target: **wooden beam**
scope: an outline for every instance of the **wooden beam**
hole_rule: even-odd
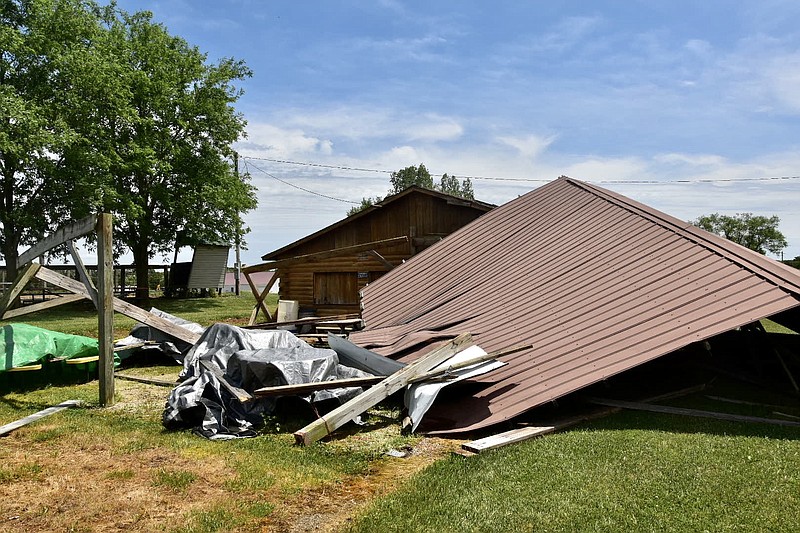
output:
[[[113,257],[112,242],[113,220],[111,213],[102,213],[97,218],[96,229],[98,261],[98,271],[97,275],[99,291],[92,291],[93,287],[87,276],[82,288],[93,298],[98,311],[98,339],[99,361],[98,367],[99,385],[99,402],[102,407],[113,405],[114,401],[114,338],[113,317],[114,313],[113,280]]]
[[[247,402],[253,400],[253,395],[230,382],[222,370],[213,363],[205,360],[200,360],[200,365],[205,369],[213,374],[220,382],[223,387],[241,402]]]
[[[115,373],[114,376],[115,378],[125,380],[148,384],[159,386],[172,388],[176,387],[179,383],[168,381],[129,375],[125,374]]]
[[[339,388],[368,386],[376,384],[384,380],[387,376],[373,376],[369,377],[353,378],[287,385],[260,388],[253,391],[253,396],[257,398],[280,396],[304,396],[313,392],[324,390],[329,390]]]
[[[0,299],[0,313],[5,314],[5,312],[25,288],[29,282],[33,279],[40,269],[40,265],[36,264],[30,264],[27,268],[21,269],[13,283],[3,294],[2,299]]]
[[[18,264],[23,265],[31,262],[36,258],[48,251],[70,240],[76,239],[90,233],[94,232],[97,222],[97,215],[92,215],[85,218],[62,227],[33,246],[18,257]]]
[[[122,314],[190,344],[195,344],[201,336],[188,330],[118,298],[112,298],[114,310]],[[57,273],[45,267],[41,267],[36,274],[36,278],[58,286],[76,294],[89,298],[86,288],[82,283]]]
[[[380,253],[373,249],[372,249],[367,252],[374,257],[381,263],[389,270],[393,269],[394,265],[383,257]]]
[[[82,300],[86,297],[82,296],[83,295],[68,294],[47,301],[31,305],[27,305],[7,311],[2,314],[2,320],[6,320],[39,311]]]
[[[82,405],[80,400],[69,400],[43,410],[13,422],[0,426],[0,436],[3,436],[19,428],[61,411],[71,407]]]
[[[406,236],[392,238],[338,248],[276,260],[260,265],[256,265],[243,269],[246,271],[254,272],[263,270],[253,270],[269,265],[265,270],[269,270],[275,268],[280,268],[295,264],[321,260],[339,256],[360,253],[375,249],[387,248],[397,246],[409,242],[409,238]]]
[[[331,433],[346,423],[408,384],[409,380],[427,372],[439,365],[457,353],[472,345],[472,336],[468,333],[464,333],[442,346],[423,356],[380,382],[356,397],[323,416],[300,430],[294,433],[297,444],[308,445]]]
[[[74,240],[69,240],[66,244],[74,263],[80,279],[87,288],[96,310],[99,310],[97,291],[78,252],[75,245]]]
[[[684,408],[636,402],[631,402],[601,398],[590,398],[590,402],[598,405],[602,405],[627,409],[695,417],[737,422],[759,423],[783,426],[795,426],[800,427],[800,422],[796,422],[783,420],[709,411]]]
[[[252,311],[248,324],[251,325],[255,323],[260,309],[269,320],[272,320],[273,318],[266,305],[264,302],[269,292],[269,291],[276,282],[278,278],[277,271],[265,286],[263,290],[259,293],[258,289],[248,273],[243,271],[243,272],[248,283],[255,298],[256,302]]]

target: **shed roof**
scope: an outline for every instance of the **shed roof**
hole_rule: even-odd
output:
[[[441,432],[451,433],[472,430],[507,420],[525,411],[693,343],[800,305],[800,272],[628,198],[577,180],[563,177],[491,211],[363,289],[362,304],[367,330],[351,335],[354,342],[382,354],[412,360],[436,341],[469,331],[483,348],[490,351],[530,342],[534,347],[505,358],[509,365],[485,377],[483,389],[442,414],[452,420]]]
[[[474,208],[485,213],[496,206],[473,199],[466,199],[414,185],[407,188],[399,193],[386,197],[382,201],[300,239],[262,256],[262,260],[272,260],[277,259],[289,251],[342,226],[370,217],[375,212],[392,204],[397,201],[410,195],[421,194],[439,198],[451,204]]]

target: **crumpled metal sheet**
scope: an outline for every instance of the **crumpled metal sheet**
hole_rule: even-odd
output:
[[[334,350],[313,348],[286,330],[248,330],[225,324],[216,324],[208,328],[184,358],[184,368],[180,375],[181,382],[170,394],[161,420],[167,429],[192,428],[200,435],[214,440],[255,436],[255,430],[263,423],[263,415],[273,413],[276,406],[276,398],[262,398],[243,403],[231,395],[215,376],[200,365],[201,360],[209,362],[223,371],[229,382],[249,392],[262,387],[324,381],[354,377],[367,377],[371,374],[339,364],[338,356]],[[357,386],[316,392],[304,398],[311,404],[333,399],[343,403],[359,394],[363,390]]]
[[[507,363],[495,360],[480,363],[449,372],[446,381],[429,381],[416,383],[409,386],[405,391],[404,402],[408,410],[408,415],[412,422],[411,432],[415,432],[425,414],[430,408],[441,390],[446,386],[490,372],[507,364]],[[456,354],[431,372],[436,371],[472,358],[488,354],[480,346],[474,345]]]

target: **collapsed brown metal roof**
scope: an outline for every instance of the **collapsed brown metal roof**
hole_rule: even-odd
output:
[[[484,350],[492,351],[530,342],[534,347],[504,359],[509,365],[482,378],[485,388],[438,412],[437,432],[450,433],[469,431],[507,420],[525,411],[690,344],[800,305],[800,272],[628,198],[577,180],[563,177],[491,211],[365,288],[362,293],[363,318],[368,328],[351,336],[352,341],[375,352],[406,360],[415,358],[437,342],[470,331]]]

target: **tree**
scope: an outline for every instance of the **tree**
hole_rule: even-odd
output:
[[[451,176],[446,173],[442,175],[439,185],[434,185],[433,179],[423,163],[418,166],[410,166],[392,173],[390,180],[391,188],[388,194],[396,194],[412,186],[418,186],[442,192],[467,199],[474,199],[474,193],[470,179],[466,178],[460,182],[455,176]],[[350,216],[382,201],[382,197],[368,198],[361,199],[361,204],[350,209],[346,215]]]
[[[767,217],[746,213],[742,213],[731,216],[716,213],[709,215],[704,215],[691,223],[705,230],[719,235],[759,253],[764,254],[768,251],[777,254],[788,245],[784,236],[778,229],[780,219],[776,216]]]
[[[446,173],[442,175],[438,188],[441,192],[467,199],[474,199],[474,192],[472,186],[471,180],[467,178],[460,182],[455,176],[451,176]]]
[[[230,159],[233,155],[232,144],[244,136],[245,120],[232,106],[242,94],[232,83],[250,76],[251,72],[241,60],[225,59],[214,65],[206,64],[206,55],[179,37],[171,36],[163,25],[154,23],[150,12],[130,14],[120,11],[110,28],[111,46],[122,63],[128,96],[122,122],[104,130],[108,144],[117,147],[111,159],[111,182],[107,188],[111,198],[103,199],[117,214],[115,225],[117,240],[133,252],[137,278],[137,299],[147,299],[148,261],[156,253],[165,253],[171,249],[179,232],[186,236],[188,244],[206,241],[234,241],[242,213],[256,207],[255,190],[249,183],[248,176],[240,177],[235,172]]]
[[[52,228],[69,217],[71,207],[79,195],[81,180],[64,172],[66,162],[64,154],[81,141],[80,137],[64,119],[73,111],[72,104],[81,99],[75,96],[99,84],[97,80],[90,79],[81,72],[92,52],[93,43],[102,31],[98,10],[89,8],[79,0],[0,0],[0,125],[0,225],[0,250],[6,263],[7,275],[13,278],[17,270],[18,247],[38,241]]]
[[[424,164],[417,166],[410,166],[392,173],[390,178],[391,188],[388,194],[396,194],[401,192],[407,188],[415,185],[421,187],[429,189],[434,189],[433,179]]]

